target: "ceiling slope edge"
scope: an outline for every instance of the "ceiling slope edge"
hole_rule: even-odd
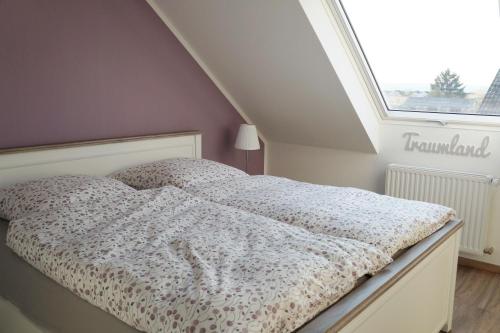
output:
[[[191,56],[198,64],[225,97],[245,121],[250,124],[255,124],[243,109],[231,95],[214,73],[210,69],[199,55],[190,44],[177,29],[161,7],[157,4],[155,0],[145,0],[179,41]],[[259,130],[258,132],[259,137],[267,146],[268,140]]]

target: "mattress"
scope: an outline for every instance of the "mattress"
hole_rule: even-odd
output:
[[[8,222],[0,219],[0,262],[3,270],[0,276],[0,296],[16,306],[21,312],[38,326],[51,332],[59,332],[86,333],[90,332],[101,333],[135,333],[139,331],[127,325],[113,316],[88,303],[44,275],[21,259],[6,246],[6,237]]]

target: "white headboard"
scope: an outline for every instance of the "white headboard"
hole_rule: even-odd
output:
[[[176,157],[188,157],[201,158],[201,132],[183,132],[149,136],[80,142],[75,143],[14,149],[0,150],[0,186],[46,177],[60,175],[71,175],[82,174],[103,176],[120,169],[131,166],[162,159]]]

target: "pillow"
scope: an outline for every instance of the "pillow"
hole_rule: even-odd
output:
[[[4,188],[0,188],[0,218],[8,220],[12,220],[21,218],[34,212],[38,212],[73,203],[94,200],[101,200],[108,197],[137,191],[132,188],[118,181],[105,177],[85,176],[59,176],[41,179],[13,185]]]
[[[248,176],[248,174],[240,170],[218,162],[204,159],[182,158],[174,158],[141,165],[116,172],[109,176],[137,189],[148,189],[172,185],[180,188],[184,188],[196,184],[228,179],[229,178]]]

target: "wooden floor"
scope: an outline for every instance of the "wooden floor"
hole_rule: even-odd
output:
[[[455,303],[453,329],[452,333],[500,333],[500,274],[496,274],[465,267],[459,266],[457,277],[457,282]]]

